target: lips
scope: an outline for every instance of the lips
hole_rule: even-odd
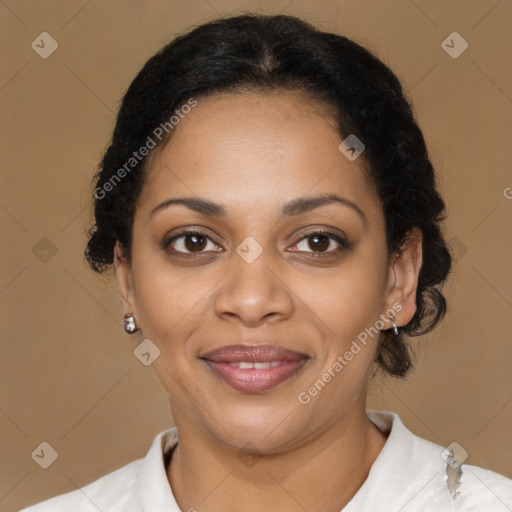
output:
[[[262,345],[233,345],[222,347],[201,356],[214,375],[218,377],[235,389],[246,392],[262,392],[271,389],[296,375],[309,359],[307,355],[276,345]]]

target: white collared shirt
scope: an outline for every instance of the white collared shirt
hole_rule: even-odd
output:
[[[396,413],[380,411],[367,411],[368,418],[384,433],[389,434],[386,443],[372,466],[365,482],[341,512],[443,512],[453,511],[476,512],[512,512],[512,480],[491,471],[474,466],[463,464],[458,495],[454,501],[448,488],[445,475],[447,464],[440,454],[446,449],[413,434],[404,425]],[[60,495],[24,509],[19,512],[182,512],[177,504],[168,480],[164,460],[165,455],[178,443],[178,432],[174,427],[157,435],[146,456],[120,468],[79,489]]]

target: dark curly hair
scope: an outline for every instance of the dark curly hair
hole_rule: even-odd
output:
[[[366,147],[361,157],[370,180],[375,187],[382,205],[386,223],[386,235],[389,252],[399,254],[412,228],[417,226],[423,234],[423,261],[419,276],[416,299],[417,309],[411,321],[395,335],[392,330],[381,331],[376,358],[378,367],[392,376],[404,377],[412,366],[411,355],[403,335],[418,336],[430,331],[444,316],[447,305],[441,289],[451,269],[451,257],[439,225],[445,218],[445,205],[436,188],[436,179],[423,136],[414,118],[412,107],[405,97],[399,80],[387,66],[366,49],[345,37],[320,31],[304,21],[291,16],[246,14],[208,22],[175,39],[150,58],[128,88],[121,105],[111,142],[104,155],[95,178],[94,205],[95,224],[88,230],[89,240],[84,254],[94,272],[105,272],[112,263],[115,242],[119,241],[126,257],[130,260],[131,235],[136,201],[144,181],[144,169],[149,155],[140,148],[149,147],[158,138],[158,148],[172,135],[170,119],[195,98],[222,92],[267,91],[282,89],[300,91],[330,106],[337,120],[341,135],[356,134]],[[167,133],[162,137],[156,128],[164,126]]]

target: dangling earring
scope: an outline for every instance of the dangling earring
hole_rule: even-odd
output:
[[[124,324],[124,329],[128,334],[132,334],[139,330],[135,323],[135,319],[132,312],[131,312],[129,313],[128,313],[123,316]]]
[[[388,318],[389,318],[392,324],[392,328],[395,335],[398,335],[398,329],[394,321],[395,320],[395,316],[392,314],[388,314]]]

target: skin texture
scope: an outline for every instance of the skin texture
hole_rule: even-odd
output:
[[[133,231],[131,264],[125,259],[118,243],[115,250],[115,271],[123,312],[132,311],[143,334],[162,350],[152,365],[169,396],[180,439],[168,469],[168,479],[181,510],[216,511],[261,511],[271,503],[274,511],[339,511],[360,488],[387,438],[366,418],[365,405],[368,378],[377,348],[377,335],[305,406],[297,400],[348,348],[355,338],[395,304],[402,306],[394,323],[406,326],[416,310],[415,296],[421,261],[421,232],[415,230],[400,256],[388,256],[383,213],[377,195],[364,176],[362,158],[351,162],[337,149],[342,138],[322,103],[313,103],[294,91],[220,94],[198,99],[198,105],[177,125],[168,143],[150,156],[146,182],[137,201]],[[243,343],[274,343],[309,355],[308,363],[294,377],[263,393],[246,393],[235,390],[213,374],[199,356],[222,346]],[[334,193],[355,203],[365,214],[366,222],[351,208],[335,202],[280,219],[281,206],[292,199]],[[226,216],[203,215],[177,203],[151,214],[152,209],[169,198],[199,197],[225,205]],[[164,248],[164,243],[184,227],[198,227],[209,236],[198,251],[182,237]],[[248,264],[235,250],[250,235],[264,250],[254,262]],[[327,237],[318,251],[310,236],[319,228],[347,239],[346,247]],[[253,459],[251,464],[244,463],[242,455]],[[384,328],[392,327],[387,319]]]

